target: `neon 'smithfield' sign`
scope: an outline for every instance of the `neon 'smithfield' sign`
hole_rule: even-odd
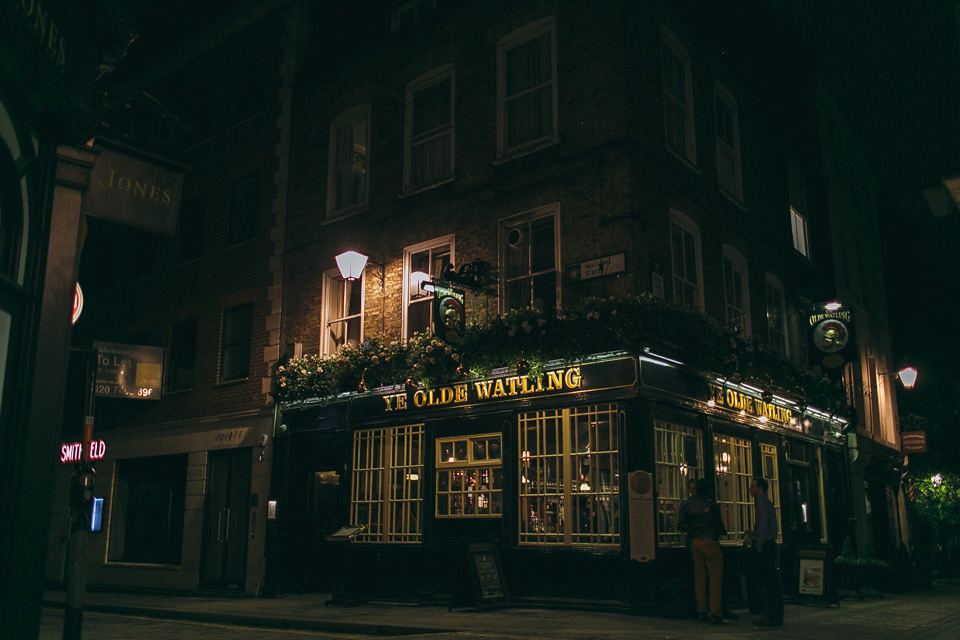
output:
[[[63,443],[60,449],[60,462],[64,464],[73,462],[74,463],[84,460],[83,451],[83,445],[81,442]],[[89,456],[89,461],[94,461],[102,459],[105,454],[105,442],[102,440],[92,440],[89,444],[88,452]]]
[[[792,410],[764,401],[759,398],[753,397],[736,390],[713,384],[709,384],[710,398],[714,405],[740,411],[749,416],[771,420],[780,423],[791,425],[794,417]]]

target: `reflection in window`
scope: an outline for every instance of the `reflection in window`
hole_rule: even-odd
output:
[[[520,525],[519,540],[521,544],[615,545],[619,543],[620,522],[618,417],[616,405],[606,404],[564,409],[519,414],[519,493]]]
[[[324,293],[322,335],[322,355],[334,355],[343,344],[358,345],[362,339],[363,304],[364,304],[363,292],[365,277],[352,281],[343,280],[336,271],[332,271],[324,275]]]
[[[431,329],[431,322],[432,302],[434,298],[432,291],[427,291],[422,288],[421,284],[429,279],[438,278],[442,275],[444,269],[452,260],[452,242],[444,242],[435,246],[419,250],[413,250],[408,253],[409,259],[407,267],[407,311],[405,337],[409,339],[418,333],[425,333]]]
[[[702,430],[660,420],[654,420],[658,507],[658,541],[661,546],[682,546],[685,542],[685,537],[677,528],[680,503],[689,498],[686,486],[689,481],[704,477],[702,437]]]

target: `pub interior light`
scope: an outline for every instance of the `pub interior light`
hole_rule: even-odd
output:
[[[354,281],[359,279],[362,275],[368,259],[368,257],[353,250],[341,253],[335,257],[336,262],[342,278],[347,281]]]

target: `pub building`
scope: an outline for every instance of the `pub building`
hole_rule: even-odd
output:
[[[777,513],[784,585],[793,585],[792,550],[798,546],[834,542],[841,523],[842,452],[840,434],[847,423],[811,407],[694,368],[648,348],[641,353],[618,352],[594,355],[575,362],[547,364],[542,374],[530,378],[505,369],[486,379],[469,379],[436,387],[392,387],[345,395],[325,404],[314,400],[284,404],[274,474],[274,517],[267,549],[273,549],[273,589],[333,591],[336,601],[378,599],[457,603],[471,601],[464,545],[477,541],[492,543],[500,557],[502,591],[512,602],[607,607],[653,612],[670,607],[687,561],[684,536],[677,528],[677,513],[689,478],[712,479],[728,533],[722,538],[732,602],[742,599],[736,554],[753,524],[753,500],[747,491],[751,477],[764,476]],[[327,541],[346,524],[354,526],[352,541]]]

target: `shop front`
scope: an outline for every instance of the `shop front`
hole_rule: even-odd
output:
[[[346,396],[328,403],[287,404],[282,412],[286,430],[273,481],[278,505],[273,562],[279,567],[275,580],[278,590],[332,591],[337,598],[469,603],[471,591],[466,549],[473,542],[491,543],[499,558],[505,595],[512,602],[570,604],[658,612],[666,606],[672,586],[683,577],[687,555],[683,536],[677,529],[677,513],[689,478],[712,478],[729,532],[723,541],[729,553],[734,585],[739,548],[752,525],[753,507],[747,488],[752,475],[767,476],[787,544],[827,538],[826,470],[839,449],[832,433],[840,427],[812,414],[801,416],[793,403],[779,397],[764,401],[761,392],[714,378],[656,354],[616,353],[548,367],[538,375],[518,376],[513,372],[431,388],[393,388]],[[324,540],[344,524],[363,527],[350,542]]]

